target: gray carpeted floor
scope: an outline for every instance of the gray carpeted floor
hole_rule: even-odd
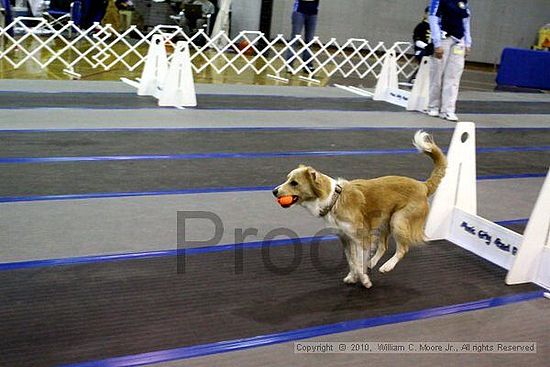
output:
[[[215,262],[214,266],[193,265],[208,273],[195,281],[205,305],[191,311],[195,319],[184,318],[178,305],[193,306],[174,291],[166,266],[143,271],[143,261],[21,271],[16,278],[2,283],[21,295],[0,300],[11,322],[2,341],[10,340],[7,365],[45,365],[134,353],[239,337],[235,331],[255,323],[249,335],[257,335],[284,326],[291,329],[305,325],[322,312],[315,325],[337,320],[338,309],[371,312],[382,309],[426,302],[456,303],[464,293],[473,300],[485,297],[479,278],[490,279],[488,287],[509,292],[503,284],[504,272],[454,246],[437,261],[430,260],[427,247],[411,253],[396,270],[391,285],[377,275],[375,283],[377,297],[366,299],[352,295],[337,299],[345,289],[337,278],[336,288],[314,293],[321,284],[314,276],[301,285],[299,272],[284,281],[300,285],[303,295],[294,287],[283,288],[279,278],[252,276],[259,297],[221,319],[229,303],[210,299],[221,294],[245,299],[246,281],[236,281],[237,293],[217,282],[211,269],[222,269],[228,262]],[[23,133],[0,131],[0,158],[102,155],[171,154],[225,152],[279,152],[305,150],[409,149],[414,128],[432,128],[440,145],[446,146],[454,124],[418,113],[408,113],[388,105],[369,102],[335,88],[287,88],[251,86],[198,86],[200,109],[157,109],[152,98],[137,98],[128,87],[116,83],[56,82],[19,83],[0,81],[1,99],[0,130],[36,129],[41,131]],[[177,210],[207,210],[220,215],[226,228],[221,243],[233,243],[235,228],[257,227],[259,237],[276,227],[289,226],[301,236],[312,236],[323,224],[301,211],[279,209],[268,190],[219,193],[11,203],[0,203],[0,262],[166,249],[174,248]],[[406,155],[157,160],[151,161],[0,164],[0,196],[37,195],[184,189],[204,189],[233,186],[272,186],[284,179],[285,173],[300,162],[311,164],[331,175],[349,178],[401,174],[425,179],[432,166],[424,156]],[[170,363],[162,366],[273,366],[406,365],[542,365],[548,358],[547,334],[548,302],[541,300],[474,312],[329,336],[320,340],[409,340],[460,341],[467,340],[538,341],[538,355],[489,355],[443,356],[396,355],[296,356],[291,343]],[[478,147],[550,146],[550,96],[468,92],[461,95],[460,117],[478,124]],[[535,178],[479,181],[479,214],[493,220],[519,219],[528,216],[543,179]],[[478,153],[478,175],[545,174],[550,160],[549,151]],[[207,223],[194,224],[191,233],[198,241],[212,230]],[[448,279],[449,273],[431,274],[445,262],[457,275]],[[41,129],[105,129],[101,131],[46,132]],[[429,298],[406,289],[437,289]],[[187,323],[206,326],[186,329],[173,326]],[[374,128],[384,129],[340,131],[333,128]],[[339,250],[326,259],[335,262],[342,256]],[[256,107],[282,110],[233,110]],[[461,256],[470,259],[463,264],[454,261]],[[88,321],[95,320],[92,326],[77,330]],[[248,322],[228,317],[237,315],[247,318]],[[417,273],[399,278],[400,271]],[[326,110],[296,110],[318,106]],[[161,128],[191,128],[162,132]],[[42,315],[32,319],[26,310]],[[114,325],[99,321],[116,318]],[[147,288],[153,293],[148,297],[141,297]],[[134,291],[129,281],[138,279]],[[278,128],[309,128],[305,131]],[[29,290],[25,303],[20,296]],[[139,130],[109,131],[118,128]],[[359,108],[373,111],[347,111]],[[169,308],[175,313],[166,317]],[[160,291],[171,291],[159,297]]]
[[[254,96],[240,95],[198,94],[197,99],[197,109],[252,110],[317,110],[340,111],[373,111],[400,112],[403,108],[381,101],[375,101],[361,97],[351,98],[347,97],[319,98],[277,96],[277,103],[273,103],[273,96],[267,95],[258,95]],[[157,100],[150,96],[138,96],[132,93],[88,93],[84,92],[76,93],[46,93],[0,92],[0,109],[62,108],[105,109],[130,109],[153,108],[157,107]],[[470,101],[457,102],[457,113],[499,114],[550,114],[550,103],[535,101],[531,102],[521,101]]]
[[[479,341],[495,342],[504,341],[537,342],[537,354],[399,354],[294,354],[294,342],[253,349],[186,360],[150,365],[156,367],[230,367],[234,366],[247,367],[267,366],[274,367],[292,366],[299,367],[317,366],[322,367],[334,367],[374,365],[383,367],[406,366],[460,366],[515,367],[519,365],[537,367],[545,367],[550,357],[550,344],[548,340],[548,325],[550,321],[550,303],[547,299],[525,302],[496,308],[391,325],[310,339],[307,341],[353,342],[373,341],[378,342],[434,341],[441,342],[454,341],[458,342]]]
[[[239,262],[238,250],[188,255],[184,258],[169,257],[0,271],[0,282],[4,296],[0,302],[0,314],[5,316],[0,338],[4,344],[1,358],[6,366],[18,365],[31,366],[57,365],[98,360],[115,357],[271,334],[364,318],[378,317],[534,291],[539,288],[531,284],[507,286],[500,280],[506,275],[504,270],[449,242],[437,241],[411,250],[391,273],[382,274],[374,270],[370,274],[374,286],[367,291],[364,287],[343,285],[342,280],[349,270],[339,241],[326,241],[318,244],[289,246],[264,246],[260,249],[244,249]],[[380,264],[389,259],[393,252],[392,245]]]
[[[23,132],[1,133],[0,157],[54,157],[126,155],[166,155],[221,152],[227,153],[305,151],[385,150],[394,149],[413,149],[411,142],[415,129],[347,129],[335,130],[297,129],[262,129],[216,129],[152,131],[128,131],[36,132]],[[543,129],[480,129],[475,135],[478,148],[496,147],[539,146],[550,146],[550,140]],[[437,129],[430,131],[441,148],[447,148],[453,131],[449,126],[447,130]]]

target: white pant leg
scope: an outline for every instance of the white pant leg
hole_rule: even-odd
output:
[[[443,58],[439,59],[434,56],[431,57],[430,68],[430,78],[429,97],[429,101],[428,108],[433,109],[440,110],[442,103],[442,82],[444,75],[450,48],[452,44],[452,39],[445,39],[441,41],[441,46],[444,52],[443,54]]]
[[[442,87],[441,113],[454,113],[456,109],[456,103],[458,96],[460,81],[463,73],[465,61],[465,46],[463,42],[454,43],[450,48],[449,55],[443,76]]]

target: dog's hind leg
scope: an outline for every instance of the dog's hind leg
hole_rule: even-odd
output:
[[[376,251],[372,258],[370,259],[369,264],[369,268],[373,269],[385,253],[387,249],[388,245],[388,238],[389,234],[387,230],[379,230],[371,236],[372,241],[371,243],[373,247],[376,246]]]
[[[379,268],[380,273],[386,273],[392,270],[393,270],[396,265],[405,255],[408,251],[409,247],[408,244],[406,244],[402,242],[394,236],[394,237],[396,241],[396,251],[394,255]]]
[[[396,212],[391,219],[391,231],[396,243],[396,253],[378,269],[382,274],[393,270],[397,263],[404,257],[408,250],[411,243],[410,236],[410,227],[406,209]]]
[[[380,272],[385,273],[393,270],[396,265],[407,253],[411,245],[423,243],[424,239],[424,234],[423,229],[428,211],[428,204],[426,200],[412,202],[404,208],[395,213],[392,217],[390,225],[392,234],[396,242],[396,252],[390,259],[379,268]]]

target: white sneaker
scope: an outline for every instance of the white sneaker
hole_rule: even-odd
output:
[[[424,112],[428,115],[432,117],[438,117],[439,115],[439,110],[434,108],[429,108]]]
[[[455,122],[459,121],[459,120],[456,114],[451,112],[446,112],[448,113],[441,113],[439,116],[440,118],[445,119],[449,121]]]

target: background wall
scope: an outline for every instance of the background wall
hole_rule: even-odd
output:
[[[260,24],[261,0],[233,0],[231,8],[232,15],[231,16],[231,37],[233,37],[241,31],[246,30],[254,31],[259,30]],[[276,15],[273,16],[281,16],[280,14]]]
[[[419,22],[424,8],[429,1],[420,0],[321,0],[317,31],[317,35],[324,41],[332,37],[342,40],[354,37],[368,39],[373,42],[381,41],[391,43],[398,41],[409,41],[415,25]],[[529,48],[535,41],[539,28],[550,21],[550,0],[470,0],[473,13],[472,24],[472,31],[474,46],[469,60],[488,63],[498,63],[502,49],[507,46]],[[243,29],[252,30],[259,30],[260,0],[233,0],[232,17],[232,35]],[[289,36],[291,26],[290,22],[293,0],[274,0],[271,36],[281,33]]]

